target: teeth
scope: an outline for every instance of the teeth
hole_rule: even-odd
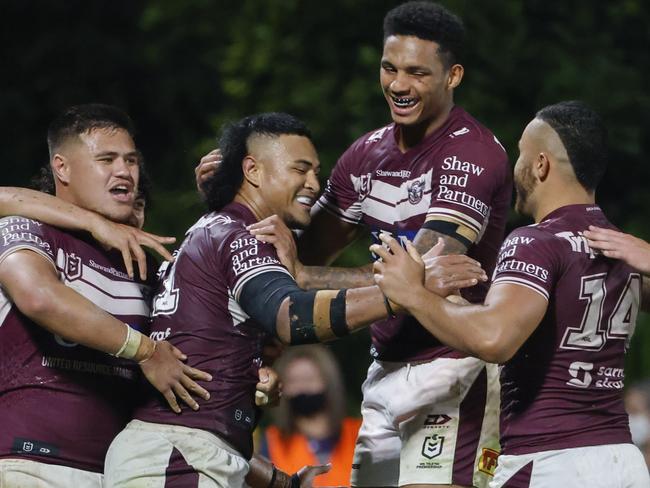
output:
[[[299,196],[298,198],[297,196],[297,201],[300,203],[311,206],[313,203],[313,202],[312,198],[304,196]]]
[[[401,108],[404,108],[415,105],[416,101],[417,102],[416,98],[398,97],[392,97],[393,101],[394,101],[395,105]]]

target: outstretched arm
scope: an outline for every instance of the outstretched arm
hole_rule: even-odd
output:
[[[118,249],[122,254],[129,277],[133,277],[133,261],[137,261],[141,279],[146,279],[146,257],[142,245],[156,251],[164,260],[171,260],[172,256],[163,245],[175,242],[175,237],[163,237],[151,234],[130,226],[109,221],[95,212],[83,209],[73,204],[51,195],[30,189],[10,187],[0,187],[0,217],[18,215],[43,222],[53,226],[76,231],[86,231],[92,234],[95,239],[107,247]]]
[[[145,376],[165,397],[173,411],[180,412],[177,396],[194,409],[198,409],[198,405],[188,392],[207,398],[208,393],[193,380],[211,380],[209,375],[186,365],[181,361],[186,358],[180,351],[167,342],[155,342],[136,331],[131,330],[123,323],[101,309],[69,287],[60,282],[52,263],[31,250],[19,250],[9,255],[0,262],[0,284],[16,306],[22,313],[47,330],[68,340],[112,355],[124,350],[123,357],[139,362]]]
[[[326,473],[331,469],[331,465],[303,466],[297,473],[290,475],[276,468],[268,459],[256,454],[252,458],[249,463],[250,468],[245,480],[248,486],[252,488],[312,488],[314,478],[319,475]]]
[[[511,284],[498,284],[491,287],[484,304],[464,306],[449,302],[424,287],[424,265],[413,245],[408,246],[408,252],[403,250],[392,237],[383,234],[381,238],[389,247],[390,251],[380,246],[373,246],[373,251],[381,256],[382,261],[375,263],[375,280],[385,294],[413,315],[423,326],[444,343],[455,349],[494,363],[503,363],[511,358],[540,323],[547,309],[547,301],[539,294],[525,287]]]

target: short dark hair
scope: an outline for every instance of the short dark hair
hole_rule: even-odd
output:
[[[583,102],[575,101],[565,101],[545,107],[537,112],[536,117],[551,126],[558,135],[566,150],[576,176],[581,185],[590,191],[595,190],[602,178],[607,166],[608,156],[607,131],[602,119],[593,109]]]
[[[465,28],[460,18],[442,6],[428,1],[411,1],[402,4],[389,11],[384,18],[384,41],[391,35],[414,36],[421,39],[436,42],[440,47],[438,52],[446,69],[462,61],[465,38]]]
[[[233,200],[242,185],[243,179],[242,161],[249,154],[248,141],[252,135],[261,135],[275,137],[282,135],[297,135],[306,137],[311,140],[311,133],[304,122],[289,114],[273,112],[252,115],[224,127],[218,145],[222,154],[222,161],[212,177],[202,185],[205,194],[206,202],[210,211],[218,211]]]
[[[133,139],[135,133],[134,126],[129,116],[122,110],[116,107],[103,104],[93,103],[69,107],[52,122],[48,128],[47,139],[51,159],[57,149],[67,138],[90,132],[95,129],[124,129]]]

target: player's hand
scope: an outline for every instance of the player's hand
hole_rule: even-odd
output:
[[[426,288],[442,297],[445,297],[456,292],[460,289],[473,286],[482,281],[487,281],[488,277],[479,262],[465,255],[454,254],[441,256],[441,254],[444,249],[444,240],[439,238],[438,243],[422,256],[425,266],[425,284]]]
[[[282,384],[276,371],[269,367],[265,366],[258,370],[259,381],[256,386],[255,401],[256,405],[262,407],[272,407],[277,406],[281,397]]]
[[[143,246],[151,249],[168,261],[174,260],[171,254],[162,244],[172,244],[177,240],[173,237],[165,237],[152,234],[131,226],[110,221],[98,215],[96,219],[90,224],[90,232],[97,241],[109,249],[116,249],[120,251],[129,277],[133,279],[134,273],[133,261],[137,261],[140,278],[145,281],[147,275],[147,261]]]
[[[420,254],[409,240],[406,241],[406,252],[393,237],[386,233],[381,233],[379,237],[386,247],[379,244],[373,244],[369,249],[381,258],[373,263],[374,282],[379,286],[384,294],[392,303],[396,304],[401,308],[407,308],[413,296],[412,290],[418,286],[424,286],[425,266]]]
[[[210,179],[223,159],[219,149],[214,149],[204,156],[201,159],[195,170],[195,176],[197,189],[202,195],[204,192],[202,186],[209,179]]]
[[[298,261],[296,244],[293,233],[277,215],[273,215],[246,227],[250,233],[262,242],[273,244],[277,251],[278,256],[283,265],[287,268],[295,279],[302,268],[302,264]]]
[[[650,274],[650,244],[643,240],[632,235],[610,229],[601,228],[594,226],[589,226],[589,230],[583,232],[591,249],[599,251],[605,256],[610,258],[619,259],[623,261],[643,274]]]
[[[165,398],[172,410],[176,413],[181,413],[181,409],[178,403],[178,398],[194,410],[199,410],[199,405],[191,395],[207,400],[210,396],[207,390],[198,385],[195,381],[211,381],[213,377],[209,374],[189,366],[184,363],[187,358],[182,352],[167,341],[158,341],[152,355],[147,359],[139,363],[145,377]]]
[[[302,467],[296,474],[300,480],[300,488],[312,488],[313,484],[314,478],[318,476],[326,473],[330,471],[332,466],[329,462],[328,464],[324,465],[307,465]]]

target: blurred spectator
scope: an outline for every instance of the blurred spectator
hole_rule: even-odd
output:
[[[626,389],[624,397],[625,406],[629,416],[629,424],[633,442],[643,453],[647,463],[650,469],[650,380],[646,380],[635,384]]]
[[[283,383],[283,398],[274,412],[274,424],[267,429],[263,437],[260,451],[280,469],[287,472],[293,472],[305,465],[332,463],[332,468],[330,472],[315,479],[314,486],[349,485],[350,473],[356,437],[361,422],[360,418],[345,418],[345,395],[342,374],[334,356],[326,347],[319,345],[290,348],[274,366],[277,370]]]

